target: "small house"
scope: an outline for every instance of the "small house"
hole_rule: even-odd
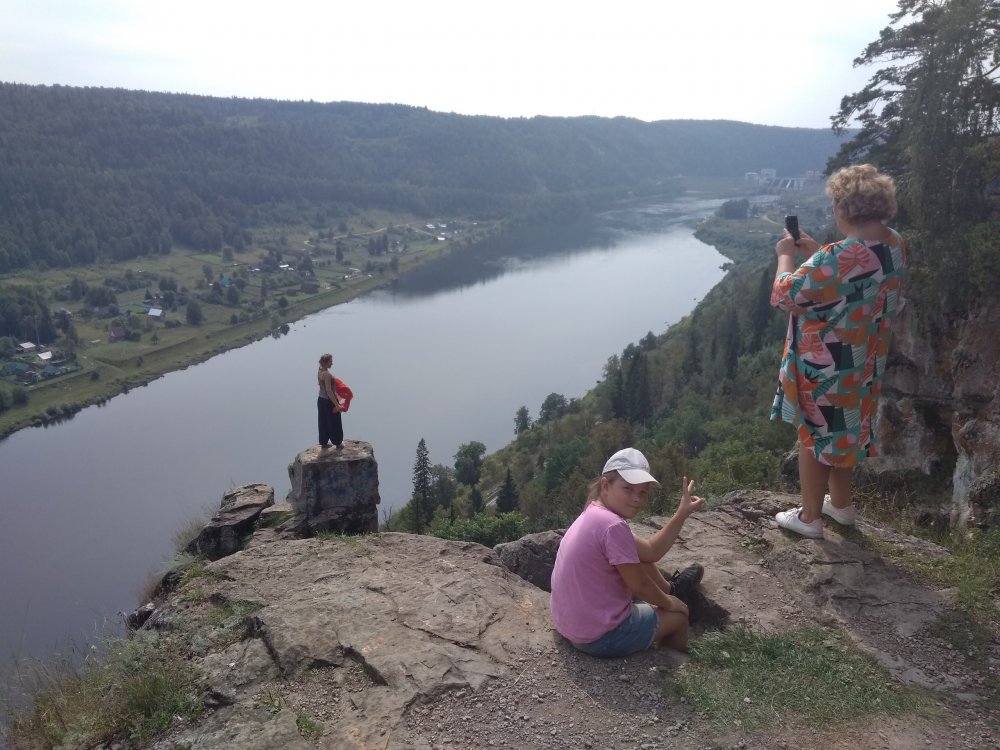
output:
[[[28,364],[21,362],[5,362],[3,368],[3,374],[6,375],[20,376],[26,373],[30,369]]]
[[[111,342],[115,342],[125,340],[127,336],[127,332],[125,326],[120,323],[113,323],[110,328],[109,337]]]
[[[50,364],[42,370],[42,375],[47,378],[55,377],[62,374],[62,370],[60,367]]]
[[[151,307],[147,313],[148,317],[160,320],[164,318],[164,313],[163,308]]]
[[[18,348],[22,353],[26,353],[34,351],[37,345],[32,342],[24,342],[19,344]]]

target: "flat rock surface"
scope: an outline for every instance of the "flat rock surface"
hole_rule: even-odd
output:
[[[987,672],[996,677],[997,643],[991,665],[972,665],[933,632],[933,623],[951,612],[953,592],[923,587],[879,553],[872,541],[912,547],[920,554],[946,554],[945,550],[862,524],[853,530],[827,523],[824,541],[797,539],[778,529],[772,514],[792,504],[795,498],[767,493],[736,494],[723,505],[694,515],[661,566],[667,574],[697,560],[707,567],[699,605],[691,607],[694,633],[740,622],[762,631],[782,632],[811,622],[840,630],[881,662],[895,680],[931,689],[941,710],[932,715],[883,718],[858,726],[806,727],[780,724],[765,733],[726,732],[663,688],[686,655],[655,650],[624,659],[596,659],[577,652],[551,630],[547,594],[501,567],[496,553],[479,545],[401,534],[288,541],[262,535],[248,549],[207,566],[210,575],[188,581],[160,607],[152,621],[191,641],[206,679],[209,709],[196,725],[178,727],[157,749],[255,747],[450,750],[460,748],[743,748],[826,748],[899,750],[918,747],[966,749],[1000,748],[997,707],[983,680]],[[666,519],[654,517],[633,525],[638,534],[649,534]]]

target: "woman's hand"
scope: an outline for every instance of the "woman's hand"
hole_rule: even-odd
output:
[[[684,517],[688,516],[704,504],[704,500],[700,497],[694,496],[691,493],[695,486],[694,480],[688,480],[686,476],[682,478],[682,493],[680,502],[677,511],[682,513]]]
[[[797,243],[785,229],[785,236],[775,245],[775,254],[779,257],[793,257],[798,252],[811,256],[820,248],[819,243],[806,233],[800,231],[800,239]]]

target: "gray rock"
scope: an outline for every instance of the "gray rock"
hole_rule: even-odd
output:
[[[303,539],[256,545],[207,565],[210,576],[182,586],[157,613],[158,618],[200,623],[211,622],[210,609],[220,602],[244,601],[262,605],[247,619],[249,639],[197,659],[197,667],[205,676],[210,706],[233,704],[237,711],[222,725],[205,730],[217,748],[245,747],[224,737],[237,716],[256,725],[276,719],[249,711],[250,692],[265,684],[295,685],[332,671],[343,685],[350,713],[323,720],[329,747],[374,747],[385,742],[382,732],[399,721],[409,705],[430,700],[444,691],[479,688],[487,679],[510,675],[518,664],[515,654],[527,646],[551,646],[547,594],[506,572],[492,551],[481,545],[406,534],[387,533],[339,540]],[[185,585],[199,586],[205,594],[195,603],[183,594]]]
[[[377,466],[370,443],[358,441],[345,441],[341,450],[331,448],[323,450],[315,446],[299,453],[288,468],[291,487],[287,500],[295,512],[295,529],[303,537],[322,531],[356,534],[370,533],[378,530],[377,506],[380,502]]]
[[[274,489],[267,484],[250,484],[232,489],[223,495],[220,509],[194,540],[187,545],[186,551],[214,560],[236,552],[253,531],[262,510],[274,504]]]
[[[530,583],[547,592],[551,592],[551,577],[557,552],[564,530],[548,530],[540,533],[528,535],[512,542],[496,545],[494,549],[504,567]]]

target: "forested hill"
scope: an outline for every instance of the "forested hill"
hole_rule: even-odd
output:
[[[599,199],[654,190],[675,175],[731,175],[772,166],[782,175],[822,169],[839,142],[830,131],[770,127],[727,121],[643,121],[592,117],[511,119],[438,113],[410,106],[233,99],[122,90],[0,83],[0,273],[34,265],[57,266],[85,264],[102,257],[123,258],[168,251],[175,244],[216,251],[225,243],[240,249],[254,225],[307,222],[319,226],[334,223],[355,205],[424,214],[506,215],[564,199]]]

